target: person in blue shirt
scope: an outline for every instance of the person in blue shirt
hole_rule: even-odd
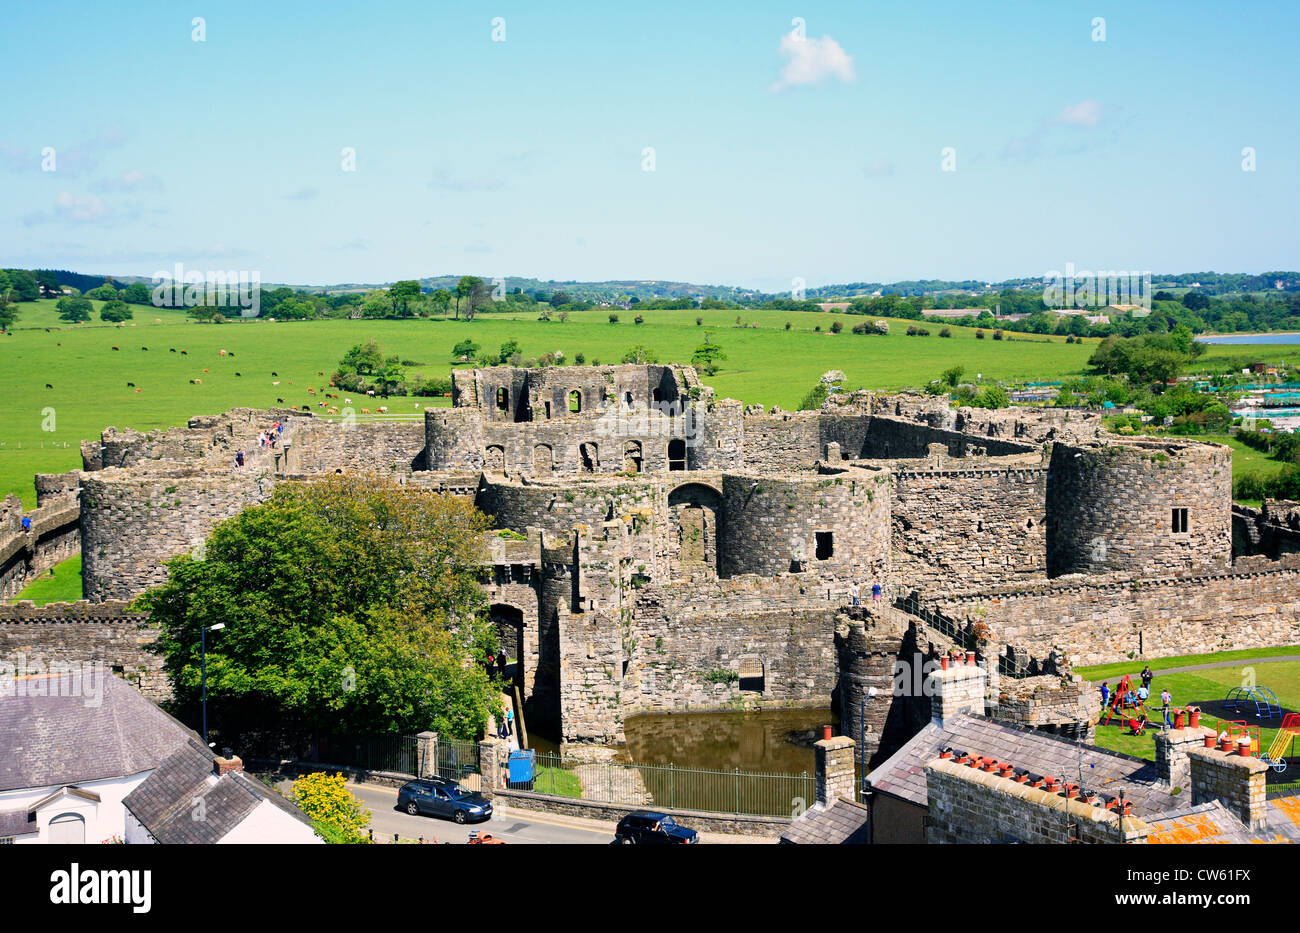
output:
[[[25,532],[30,532],[32,527],[31,518],[25,515],[22,519],[22,527]]]
[[[878,582],[872,584],[872,593],[873,601],[878,602],[881,600],[882,588]]]
[[[1104,682],[1100,685],[1101,703],[1103,709],[1107,708],[1109,703],[1110,691],[1109,684]]]

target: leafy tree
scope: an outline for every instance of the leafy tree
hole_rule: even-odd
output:
[[[105,303],[100,310],[100,317],[104,322],[119,323],[130,319],[134,316],[131,309],[125,301],[118,299],[113,299]]]
[[[631,348],[623,355],[622,362],[625,364],[653,364],[658,362],[658,358],[654,351],[642,345],[638,345]]]
[[[9,291],[0,291],[0,331],[6,331],[10,329],[18,316],[18,311],[9,297]]]
[[[71,323],[81,323],[90,321],[93,304],[87,299],[83,297],[67,297],[57,300],[56,309],[61,319]]]
[[[299,807],[318,828],[318,833],[329,841],[359,843],[366,839],[364,831],[370,823],[371,814],[347,788],[344,775],[340,773],[332,775],[321,772],[305,774],[295,780],[292,786],[294,797]]]
[[[965,372],[964,367],[960,365],[954,365],[944,370],[941,376],[941,382],[945,385],[955,388],[960,382]]]
[[[691,358],[691,363],[710,377],[718,371],[718,362],[726,360],[727,356],[722,347],[713,341],[711,334],[706,331],[704,343],[697,346]]]
[[[408,316],[409,303],[414,299],[418,299],[421,294],[419,282],[415,280],[401,280],[394,283],[389,290],[389,294],[394,314],[400,317]]]
[[[819,382],[809,391],[801,401],[797,410],[819,410],[822,406],[829,394],[829,388],[825,383]]]
[[[39,283],[33,273],[23,270],[10,269],[6,271],[13,294],[11,299],[16,302],[35,301],[40,297]]]
[[[209,703],[222,736],[271,731],[301,745],[314,735],[408,732],[429,729],[456,736],[477,736],[500,705],[500,687],[485,670],[486,655],[497,646],[480,585],[486,517],[465,500],[404,486],[387,477],[331,477],[312,483],[278,485],[270,499],[216,526],[200,557],[187,552],[166,562],[167,581],[139,596],[136,607],[150,614],[179,716],[197,712],[199,696],[199,628],[223,623],[225,630],[208,638],[207,667]]]
[[[361,375],[368,375],[375,374],[384,363],[384,359],[381,348],[375,340],[371,339],[364,344],[354,345],[345,355],[340,362],[340,371],[347,373],[355,373]]]
[[[118,298],[118,291],[112,283],[111,280],[107,280],[104,284],[86,292],[85,296],[92,299],[104,301],[114,300]]]
[[[471,339],[467,338],[457,343],[453,348],[452,353],[455,358],[459,360],[467,360],[471,358],[479,351],[480,345]]]
[[[608,316],[609,324],[617,324],[619,321],[619,315],[616,313],[610,313]]]
[[[120,294],[120,298],[130,304],[145,305],[151,304],[151,291],[148,285],[140,282],[136,282],[126,287]]]
[[[431,296],[431,302],[435,311],[441,311],[444,318],[452,300],[452,292],[446,289],[436,289]]]
[[[501,364],[506,364],[515,356],[521,353],[520,345],[516,339],[512,338],[501,344],[498,359]]]

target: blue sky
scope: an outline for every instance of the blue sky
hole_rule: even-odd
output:
[[[905,2],[652,4],[371,2],[367,3],[143,2],[127,5],[45,2],[8,8],[0,46],[7,86],[0,130],[0,265],[147,275],[170,268],[258,270],[263,280],[321,284],[455,273],[569,279],[671,279],[785,290],[796,277],[809,284],[925,278],[998,279],[1064,269],[1263,271],[1300,268],[1300,122],[1298,116],[1300,4],[1037,2],[991,4]],[[944,147],[956,149],[956,171],[941,171]],[[1243,148],[1255,149],[1256,171],[1242,171]],[[343,148],[355,149],[356,171],[342,170]],[[44,148],[54,149],[55,171],[41,171]],[[1105,18],[1105,42],[1093,41],[1095,17]],[[196,15],[204,18],[205,41],[191,38]],[[790,39],[796,16],[805,23],[803,42]],[[492,41],[496,17],[504,19],[505,41]],[[644,171],[646,147],[654,149],[654,171]]]

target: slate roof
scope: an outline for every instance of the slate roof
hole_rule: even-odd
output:
[[[958,713],[941,726],[932,720],[897,752],[867,775],[867,783],[875,790],[924,807],[928,801],[924,765],[937,757],[941,748],[948,747],[974,755],[990,756],[1042,775],[1052,775],[1112,797],[1122,788],[1125,798],[1133,803],[1134,814],[1146,819],[1182,802],[1157,781],[1154,762],[1088,745],[1025,726],[999,721],[978,714]]]
[[[119,678],[106,673],[99,680],[103,693],[98,705],[88,705],[89,697],[67,695],[80,685],[77,675],[68,674],[16,679],[18,689],[14,695],[0,695],[0,791],[82,783],[137,774],[154,768],[194,734]],[[42,689],[42,695],[32,695],[35,689]]]
[[[20,810],[0,811],[0,837],[9,837],[39,832],[36,824],[34,813],[25,808]]]
[[[311,821],[297,807],[256,780],[237,772],[229,772],[218,779],[215,775],[213,755],[195,738],[191,738],[124,799],[123,803],[157,842],[165,844],[214,844],[234,830],[264,799],[309,826]]]
[[[782,844],[864,844],[868,843],[870,811],[869,807],[840,797],[831,806],[817,805],[807,810],[793,821],[779,839]]]

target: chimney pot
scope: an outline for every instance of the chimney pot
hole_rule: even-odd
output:
[[[832,727],[829,725],[823,725],[823,739],[828,740],[832,738]]]

